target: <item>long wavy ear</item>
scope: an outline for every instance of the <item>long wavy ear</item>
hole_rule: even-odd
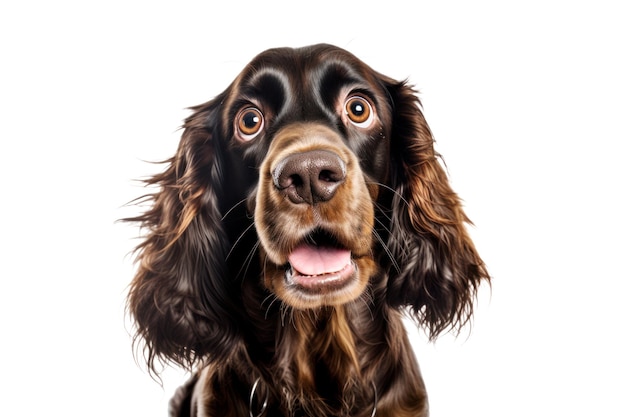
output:
[[[420,109],[420,104],[415,91],[404,82],[392,82],[387,87],[393,102],[394,117],[391,148],[392,158],[391,186],[396,192],[392,200],[390,234],[387,244],[393,260],[389,269],[388,298],[390,304],[397,307],[408,306],[415,320],[429,332],[430,337],[434,338],[447,328],[459,330],[470,318],[477,289],[481,280],[489,280],[488,273],[465,228],[465,223],[470,223],[461,206],[460,200],[449,184],[446,173],[438,161],[439,155],[435,152],[431,132]]]
[[[219,118],[217,109],[222,98],[218,97],[212,101],[193,108],[193,113],[183,124],[184,129],[176,155],[168,160],[166,170],[145,181],[148,186],[157,187],[157,191],[140,199],[151,206],[142,215],[124,220],[139,223],[146,236],[136,249],[138,268],[128,294],[128,309],[136,325],[135,343],[144,340],[144,354],[151,370],[155,372],[155,360],[172,361],[190,369],[199,359],[219,360],[230,354],[237,336],[236,318],[232,316],[236,309],[227,272],[226,259],[229,249],[229,245],[218,203],[223,193],[223,157],[216,131]]]

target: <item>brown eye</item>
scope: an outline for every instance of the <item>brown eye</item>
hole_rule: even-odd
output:
[[[358,96],[351,96],[346,100],[345,107],[345,111],[347,116],[352,123],[360,127],[365,128],[369,126],[373,120],[373,112],[370,104],[365,98]]]
[[[235,123],[239,138],[245,141],[253,140],[262,130],[264,123],[263,115],[260,110],[250,107],[240,111],[236,118]]]

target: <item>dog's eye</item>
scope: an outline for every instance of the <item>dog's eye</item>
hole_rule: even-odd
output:
[[[351,96],[346,100],[345,107],[345,111],[348,118],[355,125],[362,128],[367,128],[372,122],[374,113],[370,104],[365,98],[358,96]]]
[[[262,130],[264,123],[264,117],[260,110],[252,107],[248,107],[239,112],[235,120],[235,126],[237,130],[238,136],[241,140],[248,141],[254,139]]]

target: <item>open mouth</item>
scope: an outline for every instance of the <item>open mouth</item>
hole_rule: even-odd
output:
[[[330,234],[318,230],[311,234],[291,252],[288,258],[289,263],[285,277],[288,282],[307,292],[322,293],[341,289],[349,283],[354,276],[356,271],[350,250],[340,245]]]

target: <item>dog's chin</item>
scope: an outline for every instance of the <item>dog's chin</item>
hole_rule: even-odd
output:
[[[265,274],[265,284],[282,302],[296,309],[313,309],[325,306],[339,306],[358,299],[366,289],[370,277],[375,267],[373,260],[366,257],[355,258],[349,257],[344,266],[334,266],[325,272],[313,274],[308,271],[300,271],[290,263],[280,266],[266,263]]]

